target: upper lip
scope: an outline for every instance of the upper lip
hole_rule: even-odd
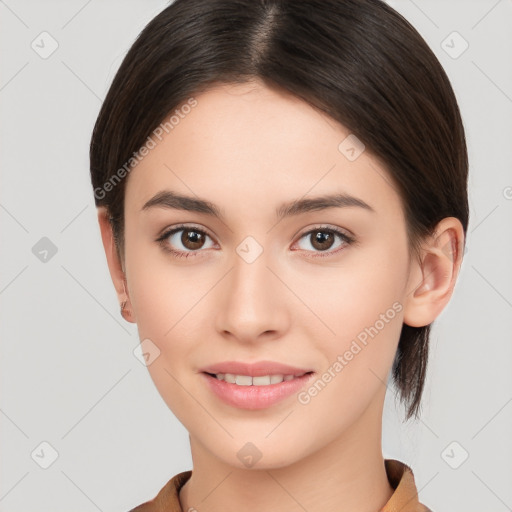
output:
[[[244,375],[253,377],[271,375],[292,375],[299,376],[313,371],[309,369],[304,369],[272,361],[260,361],[252,363],[248,363],[233,361],[225,361],[202,368],[200,371],[213,374],[226,373],[238,375]]]

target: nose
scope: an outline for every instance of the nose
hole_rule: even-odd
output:
[[[277,272],[271,268],[272,264],[264,251],[254,261],[250,262],[236,254],[233,259],[233,264],[230,270],[215,291],[216,330],[225,338],[232,338],[244,343],[250,343],[282,337],[289,327],[290,323],[290,316],[289,306],[292,302],[286,292],[290,293],[277,276]]]

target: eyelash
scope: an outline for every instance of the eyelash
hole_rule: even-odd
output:
[[[207,232],[192,225],[186,225],[182,224],[174,227],[166,231],[160,236],[156,240],[166,252],[171,253],[174,257],[181,258],[195,257],[195,254],[201,252],[201,250],[192,251],[178,251],[170,247],[165,241],[172,235],[178,232],[187,230],[194,231],[213,239]],[[299,240],[300,240],[306,236],[316,232],[325,232],[335,234],[348,246],[357,243],[355,238],[336,228],[324,226],[318,226],[300,235]],[[329,257],[345,249],[342,247],[332,251],[305,251],[308,252],[314,252],[317,254],[312,258],[325,257]]]

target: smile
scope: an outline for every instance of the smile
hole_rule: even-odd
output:
[[[304,374],[296,376],[294,375],[282,375],[284,374],[258,376],[238,375],[227,373],[220,373],[216,374],[208,374],[220,380],[240,386],[266,386],[274,384],[278,384],[284,381],[289,381],[302,376]]]
[[[252,376],[239,374],[202,372],[200,374],[215,399],[219,399],[225,404],[239,409],[258,410],[267,408],[299,393],[316,373],[308,372],[300,375],[284,374],[275,374]]]

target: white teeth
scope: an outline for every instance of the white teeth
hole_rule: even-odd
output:
[[[252,377],[248,376],[236,375],[235,378],[235,383],[238,385],[248,386],[252,385]]]
[[[281,376],[277,375],[278,376],[263,376],[253,377],[252,380],[252,385],[258,386],[265,385],[269,385],[272,383],[277,383],[282,382]],[[272,377],[274,377],[274,382],[272,382]]]
[[[220,373],[215,375],[218,380],[223,380],[227,382],[243,386],[263,386],[267,385],[280,383],[284,381],[288,381],[294,379],[295,375],[270,375],[253,377],[244,375],[236,375],[227,373],[225,374]]]

